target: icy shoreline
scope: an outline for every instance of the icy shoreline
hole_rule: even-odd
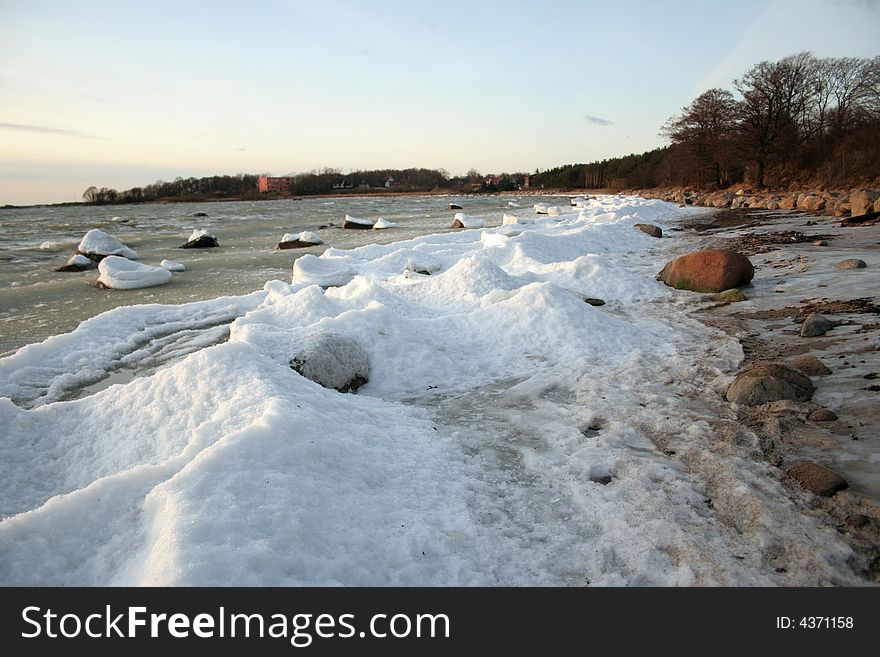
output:
[[[744,355],[736,340],[689,317],[694,298],[653,281],[664,260],[689,246],[687,239],[657,240],[633,228],[645,220],[667,229],[699,210],[631,197],[600,197],[581,210],[485,230],[469,230],[299,258],[292,284],[274,280],[253,295],[197,304],[170,306],[121,308],[86,322],[80,328],[0,360],[0,398],[4,458],[0,464],[0,584],[59,585],[806,585],[858,583],[848,565],[852,550],[831,530],[795,507],[761,458],[756,437],[735,429],[735,415],[706,384],[724,385]],[[370,382],[352,396],[321,388],[289,369],[291,347],[316,332],[333,332],[356,341],[373,361]],[[67,402],[65,394],[151,352],[158,337],[176,346],[145,375]],[[169,314],[180,323],[179,332],[151,337],[148,328],[167,325]],[[228,326],[228,340],[199,333],[199,318],[208,326]],[[718,420],[729,423],[731,435],[718,435]],[[583,302],[587,297],[605,300],[601,308]]]

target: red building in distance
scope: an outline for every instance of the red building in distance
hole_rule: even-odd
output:
[[[260,176],[258,179],[258,190],[262,193],[268,192],[287,191],[289,190],[291,183],[291,177],[276,177]]]

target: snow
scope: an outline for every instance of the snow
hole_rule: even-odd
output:
[[[77,250],[83,254],[95,254],[104,256],[108,256],[112,255],[134,260],[138,258],[137,252],[127,247],[116,238],[98,229],[92,229],[87,232],[78,245]]]
[[[132,289],[150,287],[164,284],[170,281],[172,277],[171,271],[165,268],[151,266],[135,262],[119,256],[107,256],[98,264],[99,276],[97,282],[111,289]]]
[[[398,227],[396,223],[388,221],[380,217],[373,225],[373,229],[376,230],[393,228]]]
[[[751,458],[747,441],[720,441],[710,426],[717,414],[683,410],[719,397],[697,381],[708,373],[724,383],[743,355],[737,342],[688,318],[681,306],[690,296],[657,283],[653,276],[679,244],[675,239],[657,241],[632,229],[637,221],[663,226],[701,210],[629,197],[597,197],[579,212],[477,231],[460,231],[299,257],[290,283],[273,280],[251,295],[178,306],[124,306],[84,322],[74,332],[23,348],[0,363],[0,585],[741,585],[851,583],[846,564],[851,552],[837,536],[794,508],[764,463]],[[351,395],[323,387],[293,371],[290,361],[322,335],[341,336],[369,359],[369,382]],[[654,445],[665,435],[688,460],[672,458]],[[132,371],[128,380],[100,387],[127,365]],[[585,296],[604,298],[601,309],[583,302]],[[786,572],[776,569],[777,554],[785,554]]]
[[[164,259],[160,262],[160,266],[165,269],[172,272],[176,272],[185,271],[186,267],[184,264],[166,259]]]
[[[502,217],[502,225],[522,224],[526,224],[533,223],[531,219],[527,217],[515,215],[510,213],[504,213]]]
[[[319,235],[314,232],[308,231],[304,231],[298,234],[285,233],[280,241],[280,243],[297,241],[319,245],[325,243]]]

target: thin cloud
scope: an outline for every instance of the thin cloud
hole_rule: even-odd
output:
[[[52,134],[76,137],[90,139],[101,139],[103,138],[76,131],[35,125],[7,123],[0,123],[0,129],[47,134]]]
[[[607,126],[614,125],[616,124],[612,121],[598,117],[588,115],[585,117],[588,122],[594,125],[603,126]]]

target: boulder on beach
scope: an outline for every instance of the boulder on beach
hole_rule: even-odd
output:
[[[848,484],[844,478],[826,467],[807,461],[798,461],[787,469],[786,473],[806,490],[823,497],[830,497],[842,490],[848,488]]]
[[[120,256],[107,256],[98,263],[99,277],[96,282],[96,286],[107,289],[135,289],[161,285],[170,281],[172,277],[171,272],[164,268],[141,264]]]
[[[753,406],[775,401],[785,400],[808,401],[814,392],[814,387],[809,377],[794,369],[777,363],[759,361],[745,368],[738,373],[726,393],[727,400],[733,403]]]
[[[206,248],[219,247],[219,243],[217,239],[214,235],[203,229],[196,229],[191,234],[185,244],[184,244],[179,248]]]
[[[823,335],[829,330],[840,325],[839,321],[829,319],[824,316],[817,313],[811,313],[805,320],[802,325],[800,332],[801,337],[815,337]]]
[[[848,270],[866,268],[867,264],[863,260],[859,259],[847,259],[837,263],[835,266],[837,270]]]
[[[182,263],[165,259],[160,262],[160,266],[165,269],[172,272],[181,272],[186,270],[186,266]]]
[[[396,223],[388,221],[382,218],[378,218],[372,228],[375,230],[381,230],[393,228],[397,227]]]
[[[874,203],[880,198],[880,191],[872,189],[863,188],[855,190],[850,194],[849,201],[852,216],[864,215],[872,212]]]
[[[455,203],[449,203],[448,205],[448,209],[451,210],[459,210],[464,209],[459,205]]]
[[[308,231],[304,231],[298,234],[285,233],[275,248],[284,250],[288,249],[307,248],[313,246],[320,245],[324,243],[322,239],[316,233]]]
[[[647,234],[653,237],[658,238],[662,238],[662,229],[656,225],[643,223],[635,223],[634,227]]]
[[[687,254],[667,263],[657,275],[657,279],[674,288],[699,292],[719,292],[746,285],[751,281],[754,275],[754,267],[747,257],[735,251],[711,249]]]
[[[368,354],[352,339],[334,333],[320,333],[313,336],[307,336],[296,346],[295,354],[290,361],[290,367],[306,378],[324,387],[343,392],[354,392],[360,387],[368,382],[370,373],[370,362]]]
[[[369,220],[353,217],[349,215],[345,215],[344,221],[342,227],[345,229],[372,229],[374,225],[374,222]]]
[[[482,219],[465,214],[465,213],[460,212],[455,214],[454,220],[450,228],[455,228],[476,229],[484,227],[484,223]]]
[[[75,254],[71,256],[66,264],[54,268],[54,271],[59,272],[80,272],[93,269],[97,266],[94,260],[80,254]]]
[[[806,194],[798,197],[797,204],[798,209],[809,211],[820,211],[825,208],[826,202],[822,196],[817,194]]]
[[[816,357],[809,354],[801,354],[789,360],[787,364],[791,368],[795,369],[808,376],[823,376],[831,374],[831,370]]]
[[[137,252],[127,247],[114,237],[98,229],[92,229],[87,232],[77,247],[77,253],[86,257],[96,262],[99,262],[108,256],[118,256],[129,259],[134,260],[138,258]]]
[[[208,214],[205,212],[195,212],[190,215],[192,217],[208,217]]]

